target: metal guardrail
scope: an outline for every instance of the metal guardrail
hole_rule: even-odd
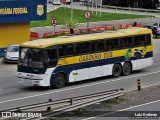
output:
[[[121,96],[123,94],[124,90],[125,89],[122,88],[118,89],[107,91],[96,93],[86,95],[75,97],[69,98],[58,100],[52,101],[52,99],[49,99],[49,102],[47,102],[35,104],[23,106],[16,108],[15,108],[4,110],[1,111],[12,112],[22,112],[22,113],[26,111],[27,109],[27,111],[32,110],[30,111],[37,110],[42,110],[43,108],[43,112],[42,114],[43,118],[41,119],[46,119],[44,117],[56,116],[57,115],[62,114],[68,111],[70,111],[84,107],[95,103],[100,102],[114,98]],[[25,120],[38,119],[36,118],[26,118]],[[47,111],[48,108],[51,110],[49,111]],[[46,111],[45,112],[44,109],[45,108]],[[38,118],[40,119],[42,118]],[[46,108],[47,106],[47,109]]]
[[[118,9],[123,10],[137,11],[149,12],[153,12],[160,13],[160,10],[149,9],[137,8],[125,7],[111,6],[106,5],[102,5],[102,8],[110,8],[118,10]]]
[[[126,7],[112,6],[106,5],[102,5],[102,8],[107,8],[119,10],[123,10],[136,11],[149,12],[151,12],[160,13],[160,10],[156,9],[158,10],[152,9],[148,9],[138,8]],[[99,4],[97,4],[97,7],[101,7],[101,5]],[[93,6],[96,7],[96,5],[94,2]],[[86,6],[87,4],[86,3],[82,4]],[[92,6],[92,3],[90,3],[89,6]]]

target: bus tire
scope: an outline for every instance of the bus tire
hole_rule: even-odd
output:
[[[54,84],[55,88],[60,88],[64,87],[65,83],[65,76],[64,75],[60,73],[61,74],[57,74],[55,79]]]
[[[132,69],[131,64],[129,62],[125,62],[127,63],[124,63],[122,70],[123,75],[127,76],[128,75],[131,73]]]
[[[115,64],[113,67],[112,72],[112,76],[115,77],[119,77],[121,75],[122,69],[120,64]]]

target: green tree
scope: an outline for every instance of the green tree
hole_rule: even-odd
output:
[[[158,7],[155,5],[159,3],[159,0],[103,0],[103,4],[106,5],[116,6],[125,7],[140,7],[148,9],[155,9]]]
[[[140,3],[143,8],[150,9],[157,9],[157,8],[156,4],[159,3],[159,0],[140,0]]]

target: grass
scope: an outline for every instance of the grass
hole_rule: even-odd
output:
[[[49,38],[54,38],[60,36],[66,36],[66,34],[53,34],[46,37]]]
[[[61,7],[57,9],[48,13],[47,14],[47,20],[37,21],[32,21],[30,27],[36,27],[51,26],[51,18],[55,17],[57,20],[57,25],[63,25],[70,19],[71,13],[71,9],[69,8],[63,7]],[[105,21],[114,20],[128,19],[141,18],[152,17],[154,16],[141,15],[125,14],[114,13],[110,13],[102,12],[102,17],[100,17],[98,13],[98,15],[95,14],[95,11],[94,14],[91,14],[91,19],[90,17],[89,22],[91,22]],[[84,23],[88,21],[84,16],[85,10],[83,10],[73,9],[73,18],[79,21],[79,23]]]
[[[105,101],[105,107],[110,108],[114,107],[111,105],[116,104],[117,104],[127,99],[123,96],[117,98],[113,98],[109,100]]]

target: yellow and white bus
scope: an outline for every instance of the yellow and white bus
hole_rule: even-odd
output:
[[[150,29],[134,27],[131,27],[126,29],[120,29],[116,31],[110,31],[99,33],[81,35],[67,36],[63,36],[55,38],[50,38],[37,40],[29,42],[23,43],[20,48],[20,56],[18,64],[18,82],[31,86],[54,86],[57,88],[61,88],[67,83],[73,82],[95,78],[109,75],[113,75],[113,77],[117,77],[121,75],[128,75],[134,70],[136,70],[152,65],[153,61],[153,53],[152,38],[152,34]]]

